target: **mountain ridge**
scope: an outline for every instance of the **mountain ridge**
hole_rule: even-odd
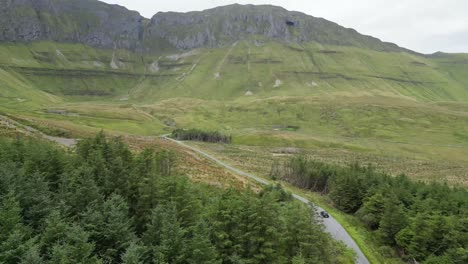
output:
[[[194,11],[185,13],[171,12],[159,12],[150,19],[145,18],[137,12],[118,5],[113,5],[93,0],[76,1],[64,0],[0,0],[0,42],[15,42],[50,41],[85,44],[93,47],[110,49],[119,48],[148,53],[164,50],[186,50],[198,48],[210,48],[226,46],[250,36],[281,41],[302,43],[307,42],[315,42],[328,45],[355,46],[381,51],[417,53],[392,43],[384,42],[374,37],[363,35],[353,29],[343,27],[333,22],[295,11],[289,11],[281,7],[269,5],[242,5],[236,4],[218,7],[201,11]]]
[[[297,11],[290,11],[280,6],[268,5],[247,5],[233,4],[231,5],[221,6],[200,11],[182,12],[159,12],[151,18],[152,23],[161,26],[165,26],[163,22],[170,17],[174,17],[173,21],[181,18],[181,16],[187,19],[178,24],[183,24],[189,21],[191,26],[194,23],[206,23],[205,28],[209,27],[210,21],[204,21],[203,17],[207,18],[214,16],[225,15],[224,22],[222,26],[226,28],[230,36],[237,36],[254,35],[258,33],[265,35],[271,39],[282,40],[289,42],[296,42],[301,43],[314,41],[321,44],[349,46],[363,46],[370,49],[381,51],[401,51],[418,54],[417,52],[401,47],[393,43],[388,42],[384,42],[377,38],[359,33],[354,29],[345,27],[324,18],[316,17]],[[200,48],[196,45],[185,45],[181,44],[180,48]],[[241,24],[246,22],[251,22],[246,25],[236,26],[235,24]],[[269,28],[261,27],[266,21]],[[231,39],[231,43],[241,39]],[[218,17],[212,20],[222,20]],[[237,23],[230,23],[229,19]],[[244,26],[243,31],[238,28]],[[171,26],[180,26],[172,23]],[[252,27],[252,22],[257,25]],[[212,47],[219,47],[219,45],[215,45]],[[177,42],[172,44],[177,46]]]

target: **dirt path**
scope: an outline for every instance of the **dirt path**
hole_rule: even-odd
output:
[[[76,145],[77,144],[77,140],[76,139],[72,139],[59,137],[50,136],[32,127],[25,125],[22,124],[14,120],[3,115],[0,115],[0,120],[4,122],[9,126],[21,130],[26,134],[39,137],[56,143],[65,147],[72,147]]]

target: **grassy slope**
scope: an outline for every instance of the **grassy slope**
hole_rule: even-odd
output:
[[[347,161],[354,158],[385,164],[392,172],[406,172],[422,178],[443,179],[456,183],[466,183],[468,155],[468,88],[466,54],[425,57],[402,53],[379,52],[349,47],[323,46],[312,43],[303,45],[272,43],[257,38],[257,41],[243,41],[225,48],[189,52],[182,54],[158,54],[143,56],[125,51],[99,50],[80,45],[50,43],[18,44],[0,44],[0,111],[31,120],[45,126],[54,126],[80,134],[101,129],[116,133],[144,135],[159,135],[172,129],[166,125],[222,130],[235,136],[235,144],[260,146],[296,146],[328,156],[335,156],[334,161]],[[65,115],[49,113],[51,109],[67,110]],[[290,125],[299,129],[286,129]]]

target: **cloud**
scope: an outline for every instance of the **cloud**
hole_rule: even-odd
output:
[[[453,52],[468,52],[468,1],[462,0],[399,0],[395,1],[381,0],[291,0],[272,0],[268,1],[258,0],[200,0],[194,1],[182,0],[158,1],[150,0],[103,0],[105,2],[123,5],[130,9],[139,11],[144,17],[150,17],[160,11],[176,11],[183,12],[208,9],[218,6],[236,3],[245,4],[269,4],[281,6],[289,10],[300,11],[316,17],[322,17],[347,27],[353,28],[364,34],[373,36],[419,52],[430,53],[438,51]]]

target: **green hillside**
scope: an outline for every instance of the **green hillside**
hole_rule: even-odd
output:
[[[464,71],[467,65],[463,55],[431,58],[400,52],[380,52],[352,47],[328,46],[312,43],[301,45],[265,41],[260,45],[256,39],[240,41],[229,47],[213,49],[200,49],[178,54],[162,54],[144,55],[123,50],[102,50],[76,44],[62,44],[46,42],[29,44],[1,44],[0,49],[0,66],[7,79],[19,81],[54,95],[80,99],[73,97],[115,98],[124,95],[131,101],[150,104],[168,98],[181,97],[220,100],[243,100],[247,97],[252,98],[268,98],[278,96],[314,96],[319,97],[340,95],[353,97],[368,96],[382,96],[424,102],[468,102],[467,80]],[[7,83],[3,86],[11,88],[16,85]]]
[[[143,55],[125,50],[97,49],[78,44],[62,44],[50,42],[36,42],[28,44],[0,44],[0,111],[28,122],[36,123],[37,127],[57,127],[77,136],[104,129],[117,134],[158,135],[169,132],[176,128],[197,128],[219,130],[234,135],[234,143],[256,146],[291,146],[308,149],[320,149],[334,152],[338,161],[348,160],[354,156],[367,155],[378,157],[384,164],[388,159],[393,162],[390,167],[398,167],[395,157],[415,161],[394,170],[412,173],[423,178],[440,179],[466,184],[466,164],[468,155],[468,80],[465,74],[466,54],[423,56],[401,52],[382,52],[352,47],[326,46],[315,43],[297,44],[269,41],[261,37],[251,37],[228,47],[212,49],[198,49],[186,52]],[[436,164],[423,170],[423,163]],[[338,152],[350,152],[344,156]]]

